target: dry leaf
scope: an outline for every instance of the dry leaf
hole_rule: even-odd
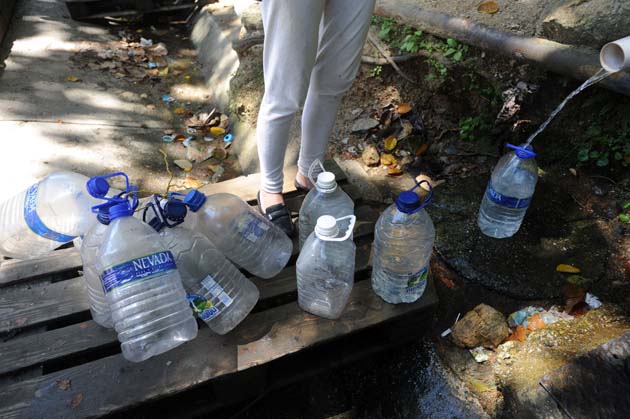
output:
[[[398,137],[401,140],[408,137],[412,134],[413,130],[413,124],[409,121],[401,119],[400,121],[402,128],[402,130]]]
[[[380,158],[381,164],[385,166],[390,166],[388,165],[396,164],[397,162],[396,158],[392,155],[391,154],[383,153]]]
[[[401,115],[403,115],[410,112],[412,109],[412,108],[411,104],[407,103],[403,103],[396,106],[396,112]]]
[[[200,188],[204,185],[195,178],[191,176],[187,175],[184,182],[184,187],[187,188],[198,189]]]
[[[218,147],[214,150],[213,155],[213,157],[220,160],[224,160],[227,156],[227,152],[224,148]]]
[[[393,166],[389,168],[388,167],[387,174],[389,176],[398,176],[402,175],[403,171],[397,166]]]
[[[535,313],[534,315],[530,316],[527,320],[528,324],[527,325],[527,329],[531,331],[541,329],[545,327],[546,325],[542,318],[541,314],[539,313]]]
[[[494,1],[483,1],[477,8],[480,13],[489,14],[493,14],[497,13],[500,9],[499,5]]]
[[[182,115],[186,113],[186,110],[185,109],[180,107],[181,108],[175,108],[174,112],[179,115]]]
[[[390,136],[386,138],[384,142],[384,148],[389,151],[393,150],[396,146],[397,145],[397,141],[396,137],[392,136]]]
[[[77,82],[82,81],[77,77],[72,75],[67,77],[67,80],[71,82]]]
[[[160,69],[158,73],[160,76],[164,76],[168,75],[169,71],[168,67],[167,67]]]
[[[582,288],[575,285],[575,284],[567,283],[562,289],[562,294],[565,298],[565,312],[570,315],[575,306],[579,303],[584,301],[586,295],[586,291]]]
[[[149,69],[145,70],[145,74],[148,76],[158,76],[159,71],[156,67],[155,69]]]
[[[59,379],[54,382],[56,383],[58,388],[65,391],[71,388],[71,380],[67,379]]]
[[[429,145],[425,143],[423,144],[421,144],[416,150],[415,154],[418,158],[419,157],[423,155],[428,151],[429,147]]]
[[[192,162],[191,162],[187,160],[179,159],[181,160],[175,160],[174,163],[179,167],[185,171],[188,172],[192,170]]]
[[[576,274],[581,272],[582,271],[578,268],[571,265],[565,264],[561,264],[557,265],[556,270],[558,272],[567,273],[571,273]]]
[[[84,399],[84,394],[82,393],[77,393],[73,398],[71,402],[71,407],[74,408],[78,407],[82,402]]]
[[[222,128],[218,126],[214,126],[209,129],[209,131],[212,135],[217,136],[225,134],[225,129]]]
[[[178,134],[174,136],[174,141],[178,142],[182,142],[184,141],[186,137],[182,134]]]
[[[527,331],[523,326],[519,325],[517,325],[513,330],[512,334],[507,338],[507,341],[513,341],[524,342],[526,339]]]
[[[577,176],[577,172],[575,168],[570,168],[569,171],[573,176]]]

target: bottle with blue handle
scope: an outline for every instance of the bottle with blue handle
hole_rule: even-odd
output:
[[[177,193],[170,193],[167,202],[157,200],[149,205],[155,215],[147,222],[159,232],[168,249],[172,252],[186,290],[188,300],[194,312],[216,333],[222,335],[232,330],[247,316],[257,303],[259,296],[259,292],[255,284],[245,277],[203,234],[189,230],[179,225],[183,222],[188,212],[185,204],[176,198]]]
[[[502,157],[494,168],[480,207],[478,218],[478,225],[483,234],[495,238],[505,238],[513,236],[519,229],[529,206],[534,192],[538,177],[538,170],[534,153],[531,146],[527,145],[516,146],[507,144],[513,150]]]
[[[88,177],[72,172],[62,171],[53,173],[27,189],[0,204],[0,255],[18,259],[29,259],[41,257],[62,245],[86,233],[93,223],[91,208],[100,202],[88,193],[87,187]],[[109,186],[106,182],[98,182],[93,185],[103,197],[107,194]]]
[[[139,362],[172,349],[197,336],[197,323],[190,309],[173,254],[168,249],[158,234],[148,225],[132,216],[138,201],[133,193],[133,202],[118,203],[109,208],[110,223],[105,233],[96,264],[104,291],[111,310],[113,323],[120,342],[123,356],[129,361]]]
[[[372,289],[385,301],[392,304],[416,302],[422,295],[426,287],[429,271],[429,264],[435,237],[435,228],[429,215],[424,209],[432,200],[432,189],[427,181],[422,181],[411,189],[400,194],[392,205],[385,210],[376,223],[373,250]],[[425,182],[430,190],[428,197],[423,202],[413,190]]]

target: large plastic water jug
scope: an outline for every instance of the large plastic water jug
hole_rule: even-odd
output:
[[[237,196],[227,193],[215,194],[207,197],[199,191],[193,190],[186,195],[184,200],[191,212],[186,218],[182,226],[191,230],[201,232],[220,250],[223,255],[242,268],[261,278],[270,278],[278,274],[287,265],[292,253],[292,243],[286,234]]]
[[[351,215],[337,219],[328,215],[320,216],[313,233],[307,238],[298,258],[296,267],[297,271],[298,304],[303,310],[324,318],[335,319],[341,315],[348,301],[354,282],[355,253],[356,249],[351,237],[356,220],[355,216]],[[344,220],[349,220],[347,229],[340,238],[338,224]]]
[[[354,214],[354,203],[350,197],[338,186],[334,173],[325,171],[324,167],[320,161],[316,160],[311,167],[308,174],[314,187],[306,196],[300,209],[298,221],[299,231],[299,244],[301,249],[309,235],[313,232],[318,219],[324,215],[329,215],[337,219]],[[316,180],[311,176],[316,165],[319,165],[323,171],[318,175]],[[341,231],[345,231],[348,226],[340,226]]]
[[[373,247],[373,254],[372,287],[376,294],[389,303],[412,303],[421,297],[426,287],[429,270],[429,263],[435,238],[435,230],[431,219],[424,208],[432,199],[432,191],[430,187],[429,197],[421,202],[418,196],[413,190],[426,181],[422,181],[414,186],[411,190],[402,192],[396,199],[394,204],[388,207],[379,218],[375,227],[375,237]]]
[[[87,187],[88,177],[73,172],[63,171],[53,173],[27,189],[0,204],[0,255],[21,259],[29,259],[43,256],[65,243],[72,241],[75,237],[85,234],[92,224],[94,218],[90,208],[100,202],[88,193]],[[103,196],[107,194],[109,186],[107,182],[99,182],[92,185]]]
[[[113,322],[121,345],[123,356],[130,361],[139,362],[169,350],[197,336],[197,324],[190,309],[173,254],[169,251],[159,235],[148,225],[132,217],[135,208],[128,202],[111,206],[109,212],[110,224],[107,228],[99,254],[97,265],[100,273],[101,282],[111,309]]]
[[[504,155],[494,168],[480,207],[478,218],[478,226],[485,235],[496,238],[507,238],[515,234],[519,229],[532,198],[538,178],[538,170],[534,152],[531,146],[515,146],[508,143],[508,147],[514,150]]]

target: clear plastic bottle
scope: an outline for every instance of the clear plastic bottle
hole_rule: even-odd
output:
[[[208,197],[196,190],[192,190],[186,196],[184,201],[191,211],[187,216],[182,226],[190,230],[201,232],[229,259],[234,263],[261,278],[270,278],[278,274],[287,265],[292,253],[292,243],[286,234],[237,196],[226,193],[215,194]]]
[[[110,210],[110,224],[107,229],[99,254],[97,265],[104,290],[111,309],[113,321],[120,341],[123,355],[128,361],[139,362],[169,350],[197,336],[197,324],[190,309],[172,253],[166,247],[159,235],[148,225],[132,217],[133,207],[128,203],[115,205]]]
[[[481,230],[485,235],[496,238],[507,238],[515,234],[519,229],[532,198],[538,178],[538,169],[531,146],[516,146],[508,144],[514,151],[507,153],[502,157],[494,168],[480,207],[478,219],[478,224]]]
[[[316,160],[311,167],[309,171],[309,177],[315,186],[306,196],[300,209],[298,221],[299,227],[299,245],[301,250],[308,236],[313,232],[318,219],[324,215],[330,215],[337,219],[354,214],[354,202],[337,184],[334,173],[326,171],[320,161]],[[315,164],[319,164],[324,171],[319,174],[316,181],[311,177]],[[340,229],[344,231],[348,227],[341,224]]]
[[[435,230],[431,219],[424,208],[430,201],[432,196],[432,191],[424,202],[420,202],[418,195],[412,191],[424,181],[410,190],[401,193],[393,204],[385,210],[376,223],[375,230],[373,265],[371,280],[373,291],[387,302],[393,304],[414,302],[421,297],[426,287],[429,269],[429,263],[435,238]]]
[[[173,254],[185,288],[188,294],[188,300],[196,313],[214,332],[223,335],[235,328],[250,312],[257,303],[259,296],[259,292],[256,286],[248,279],[228,260],[217,249],[204,235],[186,229],[182,227],[162,228],[160,234],[168,248]]]
[[[298,258],[296,266],[297,276],[298,304],[303,310],[324,318],[333,319],[339,318],[348,301],[354,282],[354,270],[356,249],[351,237],[356,219],[355,215],[351,215],[337,219],[329,215],[324,215],[319,218],[313,233],[308,237]],[[344,235],[339,237],[338,221],[349,220],[348,227]]]
[[[77,236],[85,234],[92,224],[94,217],[90,208],[100,202],[89,195],[86,185],[89,179],[84,175],[64,171],[53,173],[27,189],[0,204],[0,254],[17,259],[29,259],[41,257],[65,243],[72,241]],[[104,197],[109,187],[106,181],[97,183],[94,187],[106,189],[100,191]]]

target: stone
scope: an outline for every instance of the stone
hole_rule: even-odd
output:
[[[364,149],[362,155],[362,159],[364,163],[368,166],[377,166],[380,162],[380,155],[375,145],[369,144]]]
[[[492,349],[496,347],[508,338],[510,332],[506,320],[502,313],[491,307],[485,304],[480,304],[470,311],[458,322],[453,326],[451,336],[456,345],[465,348],[474,348],[481,346]]]
[[[372,118],[360,118],[355,121],[352,126],[351,131],[354,132],[364,132],[369,130],[379,125],[378,121]]]

